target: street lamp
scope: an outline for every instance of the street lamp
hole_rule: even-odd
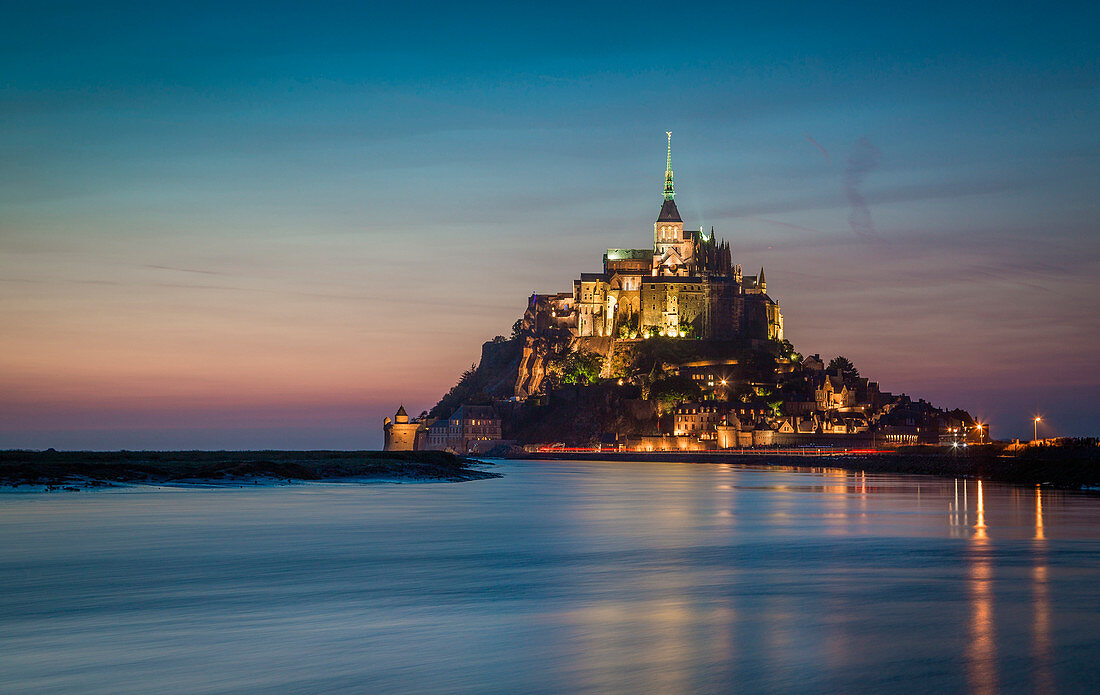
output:
[[[1033,441],[1037,440],[1037,424],[1041,421],[1041,417],[1036,416],[1033,421]]]
[[[979,432],[980,444],[984,444],[984,432],[982,423],[976,423],[975,427],[977,428]]]

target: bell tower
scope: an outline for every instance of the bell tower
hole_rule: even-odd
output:
[[[674,201],[675,194],[671,161],[671,131],[667,131],[668,143],[663,201],[658,218],[654,226],[654,258],[653,275],[686,274],[691,253],[684,235],[684,225]]]

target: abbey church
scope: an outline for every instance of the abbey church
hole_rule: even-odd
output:
[[[649,248],[608,248],[603,258],[603,273],[583,273],[573,284],[573,292],[531,296],[526,318],[538,329],[551,327],[566,328],[577,337],[603,336],[621,339],[636,339],[658,336],[712,339],[752,338],[766,340],[783,340],[783,320],[778,304],[768,296],[763,268],[757,276],[744,276],[740,265],[733,265],[729,243],[717,240],[713,231],[687,230],[676,206],[671,156],[671,136],[669,132],[663,200],[653,231],[653,245]]]

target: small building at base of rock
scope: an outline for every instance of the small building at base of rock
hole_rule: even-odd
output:
[[[392,420],[386,417],[383,424],[384,438],[384,451],[413,451],[422,449],[422,440],[427,430],[426,426],[418,420],[411,421],[402,404]]]

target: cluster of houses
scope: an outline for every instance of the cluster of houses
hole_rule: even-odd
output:
[[[426,412],[415,418],[410,418],[402,405],[393,418],[385,418],[383,425],[385,451],[402,450],[430,450],[481,453],[501,442],[502,430],[502,420],[492,406],[462,405],[446,418],[429,418]]]
[[[675,441],[664,442],[665,448],[681,449],[842,444],[881,447],[917,444],[949,444],[988,441],[989,433],[986,425],[979,425],[964,411],[943,411],[922,400],[914,401],[904,394],[896,395],[881,391],[876,382],[827,367],[817,354],[802,361],[797,377],[788,381],[785,391],[775,393],[772,402],[766,398],[747,398],[742,402],[719,399],[681,403],[672,410],[671,436]],[[697,376],[719,396],[726,382],[715,374],[701,374]],[[654,446],[652,438],[645,437],[636,446],[645,449]],[[763,394],[771,394],[766,385],[756,385]]]
[[[964,411],[943,411],[926,402],[881,391],[875,382],[828,367],[815,354],[802,361],[801,368],[788,375],[784,384],[754,385],[760,392],[742,399],[720,398],[727,382],[704,368],[691,375],[711,387],[709,399],[676,404],[659,422],[661,432],[644,435],[607,433],[605,444],[624,450],[702,450],[768,446],[825,446],[892,447],[917,444],[956,445],[989,440],[988,426],[977,423]],[[464,453],[484,453],[497,445],[514,443],[503,439],[502,414],[494,406],[465,404],[445,418],[409,417],[403,407],[383,424],[386,450],[446,450]]]

